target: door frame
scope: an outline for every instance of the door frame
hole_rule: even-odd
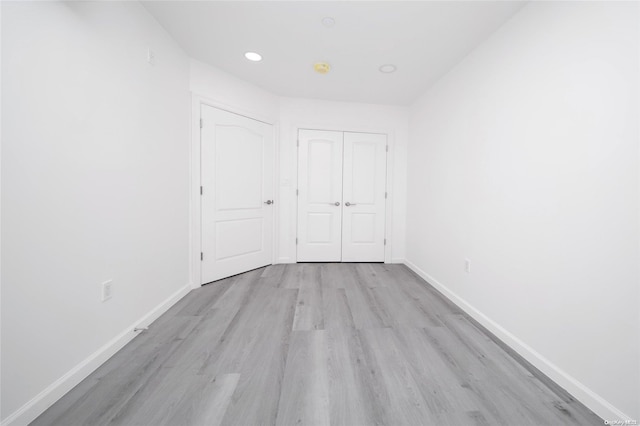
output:
[[[272,230],[273,234],[271,264],[276,263],[276,259],[278,247],[279,187],[276,182],[279,168],[279,129],[278,122],[251,111],[226,104],[192,92],[191,99],[191,135],[189,147],[189,267],[189,279],[192,290],[201,287],[201,234],[201,196],[200,192],[201,182],[201,132],[200,123],[202,107],[204,105],[222,110],[268,124],[273,126],[274,135],[273,184],[274,192],[273,219]]]
[[[393,170],[395,146],[395,133],[394,129],[370,127],[355,127],[342,124],[331,125],[323,124],[297,123],[291,127],[292,135],[291,139],[294,143],[295,155],[292,156],[294,176],[293,177],[295,184],[293,188],[293,195],[295,202],[295,206],[293,232],[294,238],[297,238],[298,226],[298,200],[295,191],[297,191],[299,170],[298,169],[298,135],[300,130],[312,130],[363,133],[384,134],[387,136],[386,174],[385,187],[387,193],[387,197],[385,201],[385,238],[387,243],[384,250],[384,263],[392,263],[393,227],[393,204],[394,195],[392,190],[394,170]],[[294,242],[294,263],[296,263],[298,246]]]

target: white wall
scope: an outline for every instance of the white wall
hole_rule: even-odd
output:
[[[606,2],[530,3],[411,107],[408,166],[407,251],[408,263],[573,394],[589,404],[602,418],[640,418],[639,275],[639,160],[638,99],[639,57],[638,4]],[[464,258],[471,259],[471,274],[464,272]]]
[[[276,123],[278,119],[278,96],[214,67],[195,60],[190,59],[190,88],[193,94],[204,99],[215,101],[215,106],[271,123]]]
[[[188,60],[176,44],[137,2],[3,2],[2,25],[2,380],[1,416],[5,422],[16,413],[16,423],[26,423],[68,384],[92,366],[92,357],[103,352],[107,343],[123,343],[133,336],[133,326],[164,302],[183,294],[188,283],[188,161],[189,125]],[[100,283],[113,278],[115,296],[105,304],[100,301]],[[147,46],[155,51],[155,67],[146,62]]]
[[[291,98],[280,98],[280,164],[278,208],[279,222],[277,261],[283,263],[296,263],[296,248],[295,244],[297,217],[296,183],[297,179],[297,155],[296,144],[298,128],[307,128],[385,133],[388,133],[390,149],[389,155],[393,165],[392,187],[389,192],[392,209],[387,213],[392,215],[392,229],[386,234],[391,236],[392,261],[400,262],[404,260],[405,239],[406,167],[406,147],[408,139],[408,109],[404,107]]]

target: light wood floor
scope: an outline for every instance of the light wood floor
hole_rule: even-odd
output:
[[[266,267],[207,285],[189,294],[95,372],[32,423],[36,425],[242,425],[541,425],[602,425],[602,420],[507,350],[405,266],[377,264],[293,264]]]

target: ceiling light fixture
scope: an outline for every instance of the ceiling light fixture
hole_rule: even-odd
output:
[[[331,17],[324,17],[321,22],[322,22],[322,25],[328,28],[330,28],[334,26],[335,24],[335,19]]]
[[[330,70],[330,65],[327,63],[322,62],[318,62],[313,65],[314,70],[318,73],[321,74],[327,74]]]
[[[244,55],[246,59],[251,60],[249,61],[257,62],[262,60],[262,56],[260,54],[253,52],[246,52]]]
[[[379,67],[379,71],[383,73],[392,73],[396,71],[397,69],[397,67],[395,65],[391,64],[385,64]]]

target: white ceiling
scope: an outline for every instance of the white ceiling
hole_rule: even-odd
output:
[[[408,105],[522,7],[526,2],[494,1],[374,1],[149,1],[142,4],[168,31],[191,57],[219,68],[276,94],[284,96],[385,104]],[[326,60],[331,66],[330,74],[322,75],[313,72],[313,63]],[[256,51],[265,58],[259,63],[248,62],[243,56],[246,51]],[[377,68],[386,63],[396,64],[397,72],[383,75]],[[336,19],[333,28],[323,27],[321,20],[328,16]]]

